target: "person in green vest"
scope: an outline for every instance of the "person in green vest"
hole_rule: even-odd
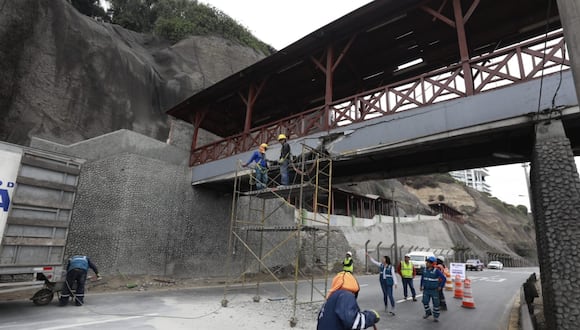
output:
[[[408,287],[410,288],[412,296],[413,301],[417,301],[416,296],[416,292],[414,287],[413,280],[415,276],[415,270],[413,264],[410,260],[410,256],[405,254],[404,260],[400,262],[397,267],[397,271],[401,276],[403,284],[404,298],[406,300],[408,296]]]
[[[343,262],[343,271],[353,273],[354,267],[353,263],[352,254],[349,250],[346,254],[346,256]]]

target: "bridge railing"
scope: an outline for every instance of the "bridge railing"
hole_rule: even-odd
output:
[[[239,134],[192,150],[190,162],[191,166],[216,160],[251,150],[261,143],[275,141],[279,133],[287,134],[292,138],[297,138],[403,111],[449,100],[468,96],[462,63],[457,63],[449,66],[333,102],[327,107],[318,107],[253,129],[248,133]],[[474,58],[469,61],[473,84],[473,90],[475,94],[538,78],[542,76],[571,68],[562,31],[560,31]]]

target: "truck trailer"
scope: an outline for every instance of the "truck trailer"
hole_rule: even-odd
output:
[[[84,160],[36,149],[0,142],[0,297],[5,293],[25,290],[38,289],[31,299],[37,305],[47,305],[53,298],[55,291],[59,290],[59,284],[63,275],[64,253],[82,165]]]

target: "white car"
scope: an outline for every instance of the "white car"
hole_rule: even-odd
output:
[[[487,266],[488,269],[495,269],[502,270],[503,268],[503,264],[499,261],[490,261]]]

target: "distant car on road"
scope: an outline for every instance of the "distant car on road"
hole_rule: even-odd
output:
[[[502,263],[499,261],[490,261],[487,266],[488,269],[495,269],[502,270],[503,268],[503,263]]]
[[[483,271],[484,265],[479,259],[468,259],[466,262],[466,270],[472,270],[479,271]]]

